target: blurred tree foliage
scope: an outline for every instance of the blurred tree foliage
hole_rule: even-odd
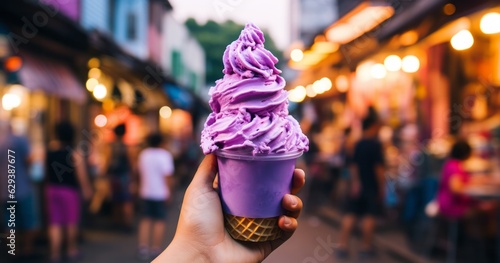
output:
[[[189,30],[196,38],[199,41],[205,52],[206,60],[206,83],[211,86],[215,85],[215,81],[223,77],[222,71],[223,69],[222,57],[225,50],[228,45],[237,39],[244,25],[238,24],[230,20],[220,24],[210,20],[202,25],[198,24],[193,18],[189,18],[185,23]],[[281,64],[282,58],[282,52],[276,46],[270,35],[263,29],[266,38],[265,47],[277,57]],[[278,68],[282,67],[278,64]]]

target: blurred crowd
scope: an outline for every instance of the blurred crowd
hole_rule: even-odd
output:
[[[417,125],[409,124],[395,129],[385,125],[372,107],[363,119],[347,128],[328,124],[310,127],[310,149],[298,165],[307,168],[308,185],[304,198],[306,212],[315,213],[320,207],[328,207],[339,212],[341,216],[336,257],[349,258],[352,233],[359,223],[361,235],[360,258],[375,257],[374,236],[381,231],[395,232],[404,236],[410,249],[425,257],[446,257],[452,261],[458,257],[467,262],[485,262],[496,257],[499,232],[500,169],[498,139],[494,133],[482,132],[423,140]],[[140,260],[147,260],[159,254],[166,245],[167,214],[172,208],[172,199],[186,188],[200,159],[201,152],[194,138],[177,139],[157,133],[149,134],[140,145],[131,145],[126,142],[127,125],[119,123],[109,130],[112,135],[110,140],[102,140],[102,136],[89,137],[96,141],[89,149],[76,142],[75,128],[70,122],[61,122],[53,127],[56,140],[48,143],[42,162],[35,160],[28,140],[22,136],[15,135],[8,122],[0,122],[1,135],[0,142],[0,162],[7,161],[7,148],[16,152],[16,188],[15,197],[19,204],[16,211],[16,235],[18,254],[24,257],[45,258],[57,263],[63,259],[76,260],[82,257],[79,241],[85,228],[99,228],[137,236],[137,255]],[[49,248],[43,256],[36,253],[35,243]],[[9,217],[4,206],[1,226],[6,229]],[[2,190],[2,203],[7,205],[8,193]],[[6,181],[2,179],[2,189],[7,189]],[[3,168],[8,163],[0,163]]]
[[[168,243],[165,240],[167,213],[172,207],[172,201],[177,191],[183,191],[191,179],[198,162],[197,151],[192,149],[194,140],[187,142],[180,142],[159,133],[149,134],[141,145],[130,145],[125,143],[124,138],[127,128],[125,124],[118,124],[112,129],[113,140],[106,143],[96,141],[94,147],[82,147],[77,143],[75,127],[70,122],[60,122],[53,127],[56,139],[48,143],[43,160],[33,158],[33,153],[28,139],[13,132],[10,123],[0,122],[1,137],[0,142],[2,167],[7,167],[8,149],[15,153],[15,187],[14,198],[17,202],[15,219],[16,243],[16,254],[18,258],[40,260],[47,259],[51,262],[74,261],[83,258],[79,244],[83,237],[82,230],[88,228],[105,229],[137,236],[137,257],[141,260],[150,260],[158,255]],[[7,200],[12,199],[7,191],[2,191],[1,199],[3,203],[1,228],[7,233],[10,228]],[[42,256],[37,246],[49,247]],[[2,180],[1,187],[7,189],[7,180]]]
[[[359,224],[361,235],[360,258],[374,257],[373,240],[377,232],[398,233],[405,237],[409,249],[422,256],[429,258],[435,257],[456,262],[457,256],[466,262],[490,262],[496,257],[499,234],[498,222],[500,194],[499,151],[498,138],[490,132],[467,133],[424,140],[416,124],[407,124],[397,129],[383,124],[372,107],[358,125],[345,128],[330,124],[319,127],[312,126],[310,134],[311,146],[305,158],[309,178],[309,185],[305,208],[310,211],[327,207],[341,214],[338,257],[345,260],[350,254],[349,241],[354,228]]]

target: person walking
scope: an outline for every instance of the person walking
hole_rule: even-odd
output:
[[[167,205],[172,195],[172,188],[174,168],[173,156],[163,147],[163,137],[159,134],[152,134],[147,137],[148,147],[140,153],[138,165],[140,178],[139,189],[139,194],[141,201],[142,210],[138,236],[138,257],[142,260],[148,260],[156,257],[162,252],[162,243],[166,227],[166,222]]]
[[[34,186],[28,171],[32,161],[29,142],[25,136],[20,136],[13,133],[11,125],[5,121],[0,121],[0,138],[0,165],[7,173],[1,180],[2,189],[0,192],[0,200],[3,205],[4,220],[1,229],[14,226],[9,222],[10,218],[10,212],[6,212],[10,206],[7,202],[8,200],[13,201],[14,198],[17,203],[15,214],[15,229],[18,234],[17,242],[19,248],[18,253],[19,257],[28,258],[34,257],[34,251],[33,244],[40,225],[38,207],[36,202],[37,198],[34,193]],[[16,192],[12,195],[9,195],[13,189]],[[15,182],[15,185],[8,182]]]
[[[105,167],[106,167],[106,174],[110,179],[112,195],[113,209],[113,219],[117,227],[127,232],[132,230],[134,208],[132,194],[130,189],[131,187],[134,168],[134,163],[130,148],[124,143],[124,136],[126,132],[126,128],[125,124],[119,124],[114,128],[115,140],[110,146],[110,150]]]
[[[92,189],[87,174],[85,161],[81,152],[72,150],[74,139],[74,127],[68,122],[62,122],[56,125],[55,133],[58,140],[51,143],[47,152],[45,165],[46,169],[46,183],[45,190],[46,206],[48,218],[48,232],[50,244],[50,262],[61,262],[61,250],[64,237],[66,238],[66,257],[71,260],[81,257],[77,242],[80,214],[80,210],[82,203],[80,195],[80,189],[85,200],[89,200],[92,194]]]
[[[370,258],[374,256],[373,243],[373,237],[375,225],[375,217],[381,213],[381,205],[384,199],[385,186],[384,179],[384,163],[383,148],[381,143],[378,139],[378,134],[380,127],[376,113],[372,110],[362,123],[363,135],[362,139],[356,144],[350,168],[351,185],[344,216],[342,220],[341,227],[339,250],[337,252],[338,258],[346,258],[349,254],[348,250],[351,233],[357,219],[361,217],[362,241],[361,249],[358,255],[362,258]]]

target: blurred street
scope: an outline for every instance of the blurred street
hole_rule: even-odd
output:
[[[310,263],[317,263],[321,262],[330,263],[366,262],[381,263],[392,263],[401,262],[399,258],[395,258],[385,251],[378,248],[374,259],[365,260],[359,260],[357,253],[359,250],[359,238],[352,239],[353,247],[350,259],[337,259],[335,252],[337,247],[331,244],[338,245],[339,228],[325,222],[315,215],[305,214],[300,219],[300,226],[293,238],[274,253],[264,262],[273,263],[287,262]]]
[[[199,237],[224,235],[219,218],[224,211],[231,235],[275,235],[276,220],[252,220],[284,215],[282,228],[293,228],[300,211],[298,232],[264,262],[316,263],[329,262],[500,263],[500,2],[496,0],[211,0],[0,0],[0,262],[42,263],[101,262],[146,262],[164,250],[172,239],[178,223],[182,197],[190,185],[185,219],[179,233],[196,246],[191,250],[170,245],[168,257],[198,257],[213,251],[192,241]],[[235,249],[217,255],[230,262],[234,255],[244,255],[242,262],[257,260],[260,254],[237,245],[233,239],[225,239],[223,245]],[[266,227],[252,228],[256,221],[267,223]],[[217,180],[192,180],[216,175]],[[301,187],[299,197],[292,195]]]
[[[335,253],[338,236],[338,225],[334,224],[331,220],[319,217],[316,214],[306,213],[299,218],[300,226],[295,235],[290,240],[264,261],[268,263],[294,262],[301,263],[314,263],[318,262],[331,263],[363,262],[378,263],[415,262],[410,258],[399,257],[381,248],[377,249],[377,257],[370,260],[358,261],[356,252],[359,247],[359,238],[354,238],[351,259],[345,260],[340,260],[335,257]],[[146,262],[137,259],[137,240],[134,233],[122,233],[111,228],[99,227],[90,227],[84,231],[81,243],[81,249],[83,253],[83,258],[78,262],[87,263],[99,263],[116,262],[131,263]],[[178,210],[169,211],[165,241],[167,242],[172,239],[178,218]],[[41,262],[41,258],[31,259],[25,259],[17,261],[10,261],[5,257],[3,262]],[[42,246],[38,248],[38,253],[43,254],[46,247]]]

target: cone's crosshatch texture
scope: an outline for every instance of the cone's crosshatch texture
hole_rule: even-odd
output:
[[[241,217],[225,214],[225,226],[229,233],[234,239],[242,241],[257,242],[262,242],[274,240],[280,238],[282,235],[282,231],[278,225],[278,221],[279,217],[267,218],[249,218]]]

